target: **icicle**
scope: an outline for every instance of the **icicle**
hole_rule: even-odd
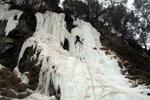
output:
[[[49,94],[50,79],[53,83],[56,91],[60,89],[61,96],[59,100],[118,100],[149,100],[150,97],[140,94],[141,89],[137,88],[129,88],[130,84],[126,78],[121,74],[120,68],[116,59],[112,58],[113,54],[109,56],[104,53],[106,52],[99,49],[103,47],[100,42],[100,34],[88,23],[78,19],[74,24],[76,24],[76,26],[69,35],[66,28],[66,24],[64,20],[64,14],[60,14],[49,12],[44,13],[46,14],[36,13],[37,22],[37,26],[36,31],[33,36],[25,41],[21,50],[18,62],[19,62],[27,48],[30,47],[36,48],[36,53],[40,50],[38,61],[43,61],[39,76],[39,82],[36,92],[47,95]],[[70,46],[69,51],[63,50],[60,43],[67,37]],[[30,96],[33,97],[38,94],[34,95]],[[52,68],[53,65],[56,68]],[[34,60],[37,57],[35,56]]]
[[[19,19],[22,13],[23,12],[17,12],[13,14],[13,16],[12,14],[8,20],[5,30],[6,34],[4,35],[8,36],[9,32],[10,32],[14,29],[15,29],[19,22]]]
[[[17,25],[19,22],[20,21],[18,21],[23,12],[21,11],[16,10],[12,10],[8,11],[9,5],[4,5],[4,8],[3,5],[1,9],[0,7],[0,11],[1,15],[0,16],[0,20],[4,21],[2,20],[8,20],[5,30],[6,34],[4,35],[8,36],[9,32],[10,32],[14,29],[15,29]]]

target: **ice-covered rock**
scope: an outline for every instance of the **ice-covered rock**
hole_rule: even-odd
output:
[[[122,75],[120,66],[119,66],[118,61],[114,56],[116,55],[111,52],[108,56],[103,49],[104,48],[101,43],[100,37],[101,37],[100,33],[89,23],[79,19],[73,20],[73,25],[77,26],[68,31],[66,27],[67,27],[65,19],[65,14],[61,13],[59,14],[48,11],[45,13],[37,13],[35,14],[37,21],[36,30],[33,35],[25,41],[22,47],[18,60],[18,64],[15,71],[22,80],[22,83],[30,83],[32,78],[29,70],[21,69],[26,67],[20,67],[21,60],[23,59],[27,49],[32,47],[33,51],[31,57],[28,57],[30,61],[37,60],[34,66],[25,64],[29,68],[35,66],[33,69],[30,70],[35,70],[34,68],[40,69],[39,75],[38,85],[36,88],[35,93],[24,99],[27,100],[87,100],[146,100],[150,100],[150,96],[145,95],[150,91],[139,87],[135,88],[130,87],[132,83]],[[13,10],[9,11],[5,7],[2,10],[2,15],[0,15],[0,20],[8,20],[5,31],[7,36],[18,25],[18,21],[23,12],[17,10]],[[54,88],[54,94],[49,93],[51,92],[50,88]],[[67,46],[67,49],[64,47]],[[38,65],[40,65],[41,69]]]
[[[36,49],[35,54],[31,58],[35,59],[37,57],[36,54],[40,51],[39,57],[38,58],[39,62],[42,62],[42,66],[40,71],[39,82],[36,92],[43,94],[49,95],[49,87],[51,83],[52,83],[56,92],[55,96],[61,100],[84,100],[82,99],[91,100],[136,100],[134,99],[141,100],[148,100],[150,99],[147,95],[141,94],[144,90],[137,88],[130,88],[131,83],[127,82],[130,81],[121,74],[121,70],[117,61],[113,56],[115,54],[110,55],[106,55],[104,51],[101,50],[103,47],[100,42],[100,34],[88,23],[78,19],[73,23],[77,26],[71,30],[70,34],[66,28],[66,22],[64,21],[65,15],[63,14],[59,14],[51,12],[47,12],[44,14],[38,13],[36,14],[37,20],[37,26],[36,31],[32,37],[26,40],[23,46],[19,56],[18,65],[20,60],[22,59],[25,51],[28,47],[33,47],[33,49]],[[65,39],[69,40],[68,41],[69,47],[68,51],[64,50],[61,44],[63,44]]]

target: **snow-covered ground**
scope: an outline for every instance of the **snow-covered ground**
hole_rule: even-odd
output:
[[[150,100],[150,97],[144,94],[141,94],[141,92],[146,92],[148,91],[141,88],[130,88],[131,84],[127,78],[121,74],[121,70],[117,59],[114,58],[115,54],[107,55],[103,49],[101,48],[105,48],[101,45],[100,38],[100,33],[93,28],[91,24],[78,19],[73,22],[77,26],[72,29],[71,33],[66,29],[65,14],[59,14],[47,11],[45,14],[40,13],[36,13],[37,23],[36,31],[33,36],[26,40],[23,45],[18,61],[18,64],[23,55],[26,49],[33,46],[34,50],[36,46],[36,51],[32,58],[33,59],[37,59],[37,53],[41,50],[38,60],[42,62],[42,67],[40,72],[39,83],[35,93],[23,100],[58,100],[53,96],[49,97],[49,86],[51,80],[54,85],[56,92],[60,88],[61,95],[60,100]],[[10,25],[7,25],[6,30],[11,29],[5,32],[7,36],[13,26],[14,29],[16,25],[16,20],[11,20],[11,15],[10,17],[11,23],[13,23],[11,28]],[[64,44],[65,39],[67,39],[69,44],[69,51],[63,49],[62,44]],[[11,12],[16,12],[15,14],[19,17],[21,14],[21,12],[15,11],[8,11]],[[8,16],[7,13],[2,16]]]

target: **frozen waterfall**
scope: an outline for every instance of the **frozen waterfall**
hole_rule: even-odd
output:
[[[101,44],[100,39],[100,33],[94,28],[93,28],[91,24],[78,19],[74,20],[74,24],[76,27],[71,30],[71,33],[66,29],[65,14],[59,14],[48,11],[44,14],[40,13],[36,13],[35,15],[37,19],[37,23],[36,30],[32,37],[28,38],[24,43],[18,59],[18,65],[27,48],[32,46],[36,53],[30,58],[36,59],[39,52],[40,52],[38,59],[39,62],[42,62],[42,66],[40,70],[39,77],[39,81],[38,86],[36,90],[33,94],[23,100],[59,100],[57,99],[64,100],[150,100],[150,97],[144,94],[140,93],[147,90],[139,88],[130,88],[131,84],[128,79],[127,80],[123,74],[122,76],[120,65],[119,67],[118,60],[120,60],[116,58],[114,53],[110,52],[112,54],[107,55],[103,49],[104,48]],[[23,12],[14,10],[12,11],[8,11],[0,10],[0,12],[6,12],[0,16],[1,19],[7,19],[8,21],[6,28],[6,37],[11,30],[15,28],[18,22],[17,20]],[[50,84],[53,84],[55,90],[59,98],[54,96],[49,96],[49,90]],[[19,68],[16,67],[18,74],[22,79],[22,81],[28,83],[28,80],[26,76],[19,73]],[[64,50],[62,46],[67,45],[67,50]],[[14,16],[18,16],[16,20],[13,19]]]
[[[63,14],[59,14],[51,12],[47,12],[44,14],[38,13],[36,14],[37,22],[37,26],[36,31],[32,37],[26,40],[22,48],[20,55],[19,60],[23,57],[24,51],[29,47],[33,47],[37,46],[35,55],[32,57],[36,59],[36,52],[41,51],[38,61],[42,61],[42,67],[40,72],[39,83],[38,88],[37,86],[36,92],[47,95],[49,95],[49,90],[50,82],[52,82],[56,91],[60,90],[60,100],[136,100],[149,100],[150,98],[145,95],[140,94],[142,90],[135,88],[131,88],[129,87],[131,83],[127,82],[130,80],[124,78],[126,77],[121,74],[121,70],[116,59],[113,57],[115,56],[112,52],[112,55],[106,55],[104,51],[100,49],[105,47],[103,47],[100,42],[100,34],[88,23],[78,19],[74,22],[75,28],[69,33],[66,28],[66,22],[64,21],[65,15]],[[67,39],[69,43],[69,51],[63,49],[62,45],[60,45],[64,43],[65,39]],[[33,97],[37,95],[34,94],[27,98],[29,99]],[[57,99],[52,96],[51,100],[52,99]]]

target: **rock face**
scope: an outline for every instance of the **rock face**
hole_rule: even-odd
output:
[[[0,98],[0,99],[4,100],[8,98],[10,97],[10,98],[14,97],[12,98],[23,98],[29,95],[30,93],[26,91],[28,85],[21,82],[21,79],[15,74],[10,70],[6,68],[2,68],[0,71],[0,75],[1,73],[0,78],[0,95],[4,97]],[[6,96],[7,98],[5,98]]]
[[[37,52],[37,58],[35,59],[33,58],[32,60],[31,58],[35,53],[36,47],[33,51],[33,47],[28,47],[30,48],[27,48],[24,54],[22,59],[20,61],[18,67],[20,72],[23,73],[28,72],[28,75],[27,75],[29,79],[29,88],[35,90],[38,85],[39,75],[41,67],[42,62],[38,64],[37,65],[38,61],[38,57],[40,53],[40,50],[38,54]]]
[[[137,82],[136,84],[145,84],[150,85],[150,58],[138,44],[133,40],[126,40],[122,37],[121,36],[117,36],[117,34],[112,33],[105,28],[99,27],[100,26],[98,23],[98,27],[96,24],[95,26],[97,30],[101,33],[102,33],[101,40],[102,45],[103,45],[108,49],[114,51],[121,60],[122,60],[121,63],[123,65],[126,67],[126,70],[122,70],[122,73],[127,75],[127,77]]]
[[[5,34],[5,29],[7,21],[1,21],[2,23],[0,25],[0,63],[10,69],[14,69],[12,68],[16,67],[18,59],[19,54],[23,43],[28,37],[32,36],[33,32],[35,31],[36,23],[36,19],[34,15],[35,14],[30,14],[25,12],[25,13],[22,14],[19,20],[19,24],[17,25],[16,29],[15,29],[8,34],[10,35],[6,37]]]
[[[1,37],[3,35],[5,35],[5,29],[7,22],[5,19],[4,21],[0,21],[1,25],[0,23],[0,33]]]
[[[29,11],[27,12],[25,12],[20,16],[19,23],[17,26],[17,30],[24,36],[21,37],[24,37],[26,39],[31,36],[33,36],[31,35],[35,32],[36,24],[36,18],[34,14],[35,13],[33,13]]]
[[[0,25],[0,64],[1,64],[7,67],[0,69],[0,95],[1,95],[0,99],[4,100],[8,100],[13,98],[17,98],[21,99],[26,97],[30,95],[28,88],[43,95],[44,94],[54,99],[61,100],[82,100],[86,98],[89,100],[98,99],[112,100],[110,99],[124,100],[124,98],[128,98],[131,100],[135,100],[132,98],[136,98],[140,100],[149,100],[148,92],[146,96],[140,93],[145,90],[139,90],[129,86],[129,80],[125,78],[122,74],[127,75],[128,78],[135,80],[138,82],[136,85],[145,83],[150,85],[149,74],[150,70],[149,66],[150,64],[150,60],[148,56],[140,51],[142,49],[137,50],[137,46],[133,45],[131,40],[127,41],[120,37],[115,34],[109,33],[107,35],[108,31],[98,26],[97,30],[89,23],[83,21],[78,19],[74,20],[70,14],[62,14],[54,13],[49,11],[45,13],[36,13],[32,12],[25,10],[25,12],[20,16],[18,25],[11,31],[7,37],[5,35],[5,28],[7,21],[3,21]],[[24,74],[29,80],[28,84],[23,83],[22,78]],[[119,63],[114,56],[109,50],[114,51],[118,57],[120,57]],[[20,79],[13,71],[14,67],[18,68]],[[15,15],[13,19],[17,19]],[[103,45],[107,48],[103,48],[102,44]],[[125,70],[122,68],[119,67],[125,67]],[[123,72],[121,74],[120,68]],[[30,100],[32,100],[32,94]],[[130,77],[126,74],[128,73]],[[102,33],[102,36],[99,34]],[[96,31],[100,31],[100,33]]]
[[[30,82],[32,85],[29,84],[29,85],[22,83],[20,78],[12,71],[16,66],[17,64],[20,51],[25,40],[30,37],[34,33],[36,25],[36,19],[34,14],[33,13],[29,13],[25,12],[20,16],[19,21],[19,22],[16,28],[10,32],[8,36],[6,38],[5,33],[5,29],[7,22],[6,20],[2,21],[0,21],[0,64],[4,65],[6,68],[1,69],[0,72],[0,95],[2,95],[2,99],[1,97],[0,100],[9,100],[12,98],[23,98],[29,95],[30,95],[30,93],[26,91],[26,89],[32,87],[31,89],[35,88],[36,86],[33,85],[36,83],[36,85],[38,80],[37,77],[35,82],[33,77]],[[30,75],[37,76],[38,76],[38,73],[33,73]],[[32,53],[31,49],[27,55],[28,57]],[[26,58],[27,61],[23,61],[23,63],[30,64]],[[24,71],[23,67],[22,69],[22,73]],[[21,64],[23,65],[25,64]],[[33,70],[35,70],[34,68]]]

